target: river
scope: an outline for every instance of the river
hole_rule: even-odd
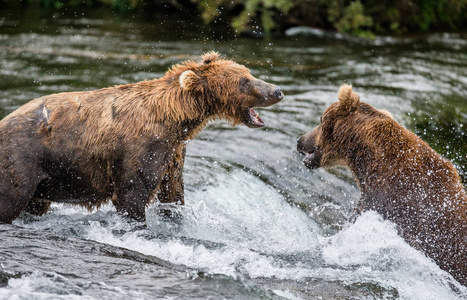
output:
[[[315,127],[323,110],[335,101],[340,83],[351,83],[363,101],[392,113],[395,119],[430,143],[437,151],[454,162],[465,182],[467,178],[467,34],[443,33],[400,38],[382,37],[369,41],[303,28],[289,30],[286,36],[270,40],[224,36],[215,29],[174,17],[159,16],[152,22],[118,16],[100,10],[75,13],[29,11],[7,10],[0,12],[0,119],[31,99],[52,93],[95,89],[160,77],[171,65],[187,59],[195,59],[204,52],[214,50],[248,67],[254,76],[282,87],[286,98],[276,106],[257,110],[267,125],[263,128],[231,127],[223,121],[215,121],[188,145],[184,172],[186,206],[176,208],[182,217],[177,222],[159,217],[157,204],[148,208],[147,228],[119,216],[110,204],[91,212],[76,206],[55,203],[47,215],[39,217],[24,214],[11,225],[0,225],[0,299],[371,299],[467,299],[467,290],[422,253],[409,246],[397,233],[395,225],[374,212],[367,212],[353,220],[353,211],[359,199],[359,192],[350,172],[343,168],[307,170],[295,148],[298,137]]]

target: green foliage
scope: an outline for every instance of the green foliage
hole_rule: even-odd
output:
[[[372,32],[368,30],[373,26],[373,22],[372,18],[364,14],[364,8],[361,2],[358,0],[353,2],[352,2],[346,7],[345,7],[341,16],[338,20],[336,17],[336,11],[332,17],[332,20],[336,20],[335,24],[335,28],[340,32],[345,33],[352,33],[358,36],[365,37],[373,37]]]
[[[293,0],[243,0],[245,1],[237,0],[234,1],[230,0],[193,0],[194,2],[198,1],[198,8],[205,23],[210,23],[217,17],[220,15],[220,9],[226,6],[231,6],[239,5],[243,7],[240,13],[232,18],[231,25],[237,33],[241,33],[248,29],[251,22],[260,19],[262,29],[267,33],[271,31],[276,25],[273,18],[276,13],[287,13],[293,5]]]
[[[220,11],[219,9],[225,1],[223,0],[199,0],[198,4],[197,5],[198,9],[201,13],[201,16],[203,20],[206,24],[208,24],[214,20],[214,19],[220,15]]]
[[[31,4],[36,4],[43,8],[52,9],[61,9],[67,7],[83,6],[87,7],[91,7],[99,5],[106,5],[110,6],[115,9],[121,11],[125,11],[133,9],[139,7],[144,6],[145,0],[26,0]],[[16,0],[10,0],[13,1],[18,1]],[[3,0],[8,1],[9,0]]]
[[[340,1],[336,0],[330,0],[327,7],[327,16],[328,20],[332,23],[334,23],[338,20],[341,15],[341,6]]]
[[[62,1],[56,0],[28,0],[29,3],[35,2],[37,3],[41,6],[46,8],[50,8],[59,9],[61,8],[63,4]]]
[[[237,33],[249,31],[257,25],[267,34],[274,29],[298,25],[334,29],[342,33],[351,34],[364,37],[373,37],[375,33],[382,34],[400,34],[410,32],[437,30],[465,30],[467,26],[467,0],[419,0],[415,1],[399,0],[27,0],[27,3],[37,5],[42,8],[53,9],[62,9],[72,6],[108,6],[117,11],[124,12],[129,10],[140,9],[146,12],[164,7],[175,7],[187,10],[196,9],[205,23],[209,24],[220,18],[226,20]],[[0,0],[0,4],[17,3],[18,0]]]
[[[112,6],[112,8],[113,8],[119,11],[124,12],[135,8],[139,5],[141,1],[139,0],[100,0],[103,2]]]
[[[257,16],[258,12],[261,16],[261,23],[263,30],[267,33],[271,31],[274,27],[275,23],[272,16],[273,12],[277,11],[285,13],[290,9],[292,5],[292,1],[286,0],[247,0],[244,9],[239,16],[234,18],[232,24],[233,28],[238,32],[242,32],[246,29],[249,22],[250,21]]]
[[[451,27],[455,29],[457,21],[463,18],[466,19],[466,12],[467,0],[425,0],[420,3],[421,12],[421,16],[418,20],[419,26],[422,31],[428,31],[432,27],[438,24],[443,23],[447,24]]]
[[[399,34],[409,32],[418,32],[422,31],[426,32],[434,30],[450,30],[465,29],[467,25],[467,0],[421,0],[417,1],[395,0],[367,0],[365,3],[367,13],[376,21],[374,25],[374,31],[385,34]]]

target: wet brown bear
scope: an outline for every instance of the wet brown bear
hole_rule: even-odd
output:
[[[110,198],[118,211],[138,220],[145,220],[145,208],[152,196],[156,195],[161,202],[184,202],[182,172],[184,162],[186,141],[193,138],[212,120],[218,118],[225,119],[234,125],[243,124],[253,128],[265,125],[252,108],[269,106],[282,100],[283,95],[279,87],[254,78],[247,68],[232,61],[220,58],[217,53],[211,52],[204,55],[200,61],[187,61],[170,69],[162,78],[92,91],[63,93],[46,96],[31,101],[9,115],[0,122],[0,222],[12,222],[23,209],[38,215],[46,213],[51,201],[58,201],[81,204],[89,208],[96,207]]]
[[[303,162],[309,168],[329,167],[337,165],[347,166],[354,174],[361,192],[360,210],[375,210],[386,218],[396,223],[401,234],[410,245],[424,252],[442,268],[450,273],[463,285],[467,285],[467,196],[458,174],[453,165],[430,148],[428,144],[396,122],[387,111],[378,110],[367,104],[360,102],[359,97],[349,85],[342,85],[338,95],[339,102],[333,104],[323,113],[320,125],[300,138],[297,147],[298,151],[306,155]]]

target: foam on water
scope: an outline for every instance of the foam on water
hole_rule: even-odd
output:
[[[384,220],[376,212],[366,212],[334,236],[324,237],[318,226],[302,210],[287,203],[280,194],[258,178],[244,171],[236,170],[229,174],[220,173],[206,186],[186,193],[186,206],[178,210],[183,217],[179,223],[164,219],[157,215],[155,206],[148,209],[148,228],[154,235],[148,239],[148,230],[135,228],[133,224],[117,214],[111,205],[104,207],[102,211],[90,213],[76,213],[76,207],[56,205],[53,218],[44,217],[39,221],[21,225],[44,229],[65,226],[75,226],[77,222],[83,226],[74,230],[84,238],[133,250],[213,274],[223,274],[237,279],[239,275],[257,279],[292,280],[298,282],[321,280],[328,282],[339,282],[347,286],[363,283],[373,284],[388,290],[395,290],[402,299],[456,299],[467,294],[467,289],[456,282],[453,278],[420,252],[409,246],[398,234],[394,224]]]
[[[48,299],[67,300],[79,300],[110,299],[147,299],[148,297],[143,293],[132,291],[127,292],[121,288],[108,285],[104,283],[85,281],[78,284],[74,281],[54,272],[33,271],[30,275],[24,275],[20,278],[13,278],[8,280],[8,287],[4,289],[0,289],[0,299],[19,300],[44,300]],[[86,294],[86,290],[100,290],[104,291],[102,297],[94,297]]]
[[[421,112],[420,118],[431,117],[449,108],[460,112],[454,123],[462,131],[465,88],[465,35],[437,34],[426,37],[401,39],[378,37],[372,42],[319,31],[310,32],[315,37],[278,39],[261,42],[242,38],[212,43],[210,34],[173,34],[180,24],[163,21],[156,30],[152,25],[96,19],[42,19],[36,24],[11,15],[4,21],[17,25],[10,33],[10,26],[4,26],[0,36],[4,47],[0,53],[1,74],[10,79],[1,82],[0,113],[3,117],[29,100],[56,92],[92,89],[160,77],[173,64],[211,50],[215,50],[249,67],[254,75],[282,87],[286,95],[284,101],[262,111],[269,125],[259,131],[240,126],[233,130],[222,121],[210,126],[189,145],[184,171],[186,188],[186,206],[177,209],[182,217],[179,222],[162,219],[157,213],[157,205],[148,208],[148,229],[118,215],[111,203],[90,213],[75,206],[53,204],[51,211],[43,217],[24,216],[13,223],[23,227],[50,230],[59,235],[93,240],[138,251],[213,274],[250,278],[285,297],[295,299],[299,290],[318,289],[317,296],[330,297],[326,289],[319,291],[319,283],[328,284],[332,293],[336,287],[364,296],[369,285],[383,291],[369,294],[381,299],[388,290],[388,298],[417,299],[459,299],[467,291],[421,253],[412,248],[398,235],[394,225],[371,212],[359,216],[355,223],[346,223],[359,196],[352,177],[324,170],[309,171],[304,169],[295,153],[296,139],[317,124],[324,109],[335,101],[339,83],[347,82],[356,86],[363,102],[391,111],[395,118],[411,129],[422,123],[424,129],[437,123],[453,123],[445,115],[424,126],[423,119],[405,118],[408,112]],[[0,289],[0,299],[74,299],[87,299],[85,291],[81,296],[73,295],[74,283],[53,272],[33,272],[22,277],[9,279],[7,287]],[[118,299],[118,289],[101,285],[94,294],[109,289],[103,298]],[[121,291],[122,298],[139,298],[138,294]],[[298,203],[308,212],[325,212],[309,215],[288,202]],[[434,136],[442,140],[443,132],[435,130]],[[300,28],[287,34],[306,33]],[[181,289],[175,297],[185,295]],[[99,283],[82,281],[91,286]]]
[[[275,261],[267,254],[282,254],[308,251],[318,246],[319,227],[301,210],[288,204],[281,195],[259,179],[245,172],[237,171],[230,174],[219,174],[215,185],[192,192],[186,192],[187,206],[179,210],[183,217],[181,224],[176,225],[170,220],[164,220],[148,208],[148,228],[156,234],[170,236],[169,239],[146,240],[141,238],[138,232],[131,232],[116,237],[112,231],[121,226],[125,226],[126,222],[117,216],[113,218],[111,226],[97,221],[92,221],[85,238],[123,247],[159,257],[175,263],[206,270],[209,272],[235,276],[238,269],[251,270],[253,276],[258,270],[258,266],[262,265],[261,269],[271,268]],[[186,239],[200,241],[199,243],[186,242]]]
[[[248,173],[241,171],[235,171],[230,174],[218,174],[212,185],[186,194],[189,212],[184,214],[185,220],[183,227],[176,235],[220,243],[230,243],[235,240],[237,245],[258,250],[285,253],[301,251],[316,247],[317,243],[317,237],[320,231],[319,227],[301,210],[288,204],[280,194],[258,178]],[[150,228],[156,232],[160,232],[164,229],[157,225],[157,216],[151,215],[148,222]]]
[[[462,295],[467,298],[467,289],[455,281],[448,273],[443,271],[430,259],[420,252],[409,246],[397,232],[395,224],[385,220],[377,212],[369,211],[360,216],[356,221],[345,229],[329,239],[323,248],[322,253],[327,264],[336,266],[345,270],[339,274],[340,280],[350,283],[362,281],[367,282],[376,282],[380,285],[389,288],[395,288],[403,298],[412,299],[457,299]]]

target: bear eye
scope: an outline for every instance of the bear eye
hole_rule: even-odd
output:
[[[245,78],[241,78],[240,81],[240,85],[243,86],[248,84],[249,83],[249,79]]]
[[[240,87],[239,87],[242,92],[248,92],[249,90],[250,84],[250,80],[246,78],[241,78],[239,82]]]

